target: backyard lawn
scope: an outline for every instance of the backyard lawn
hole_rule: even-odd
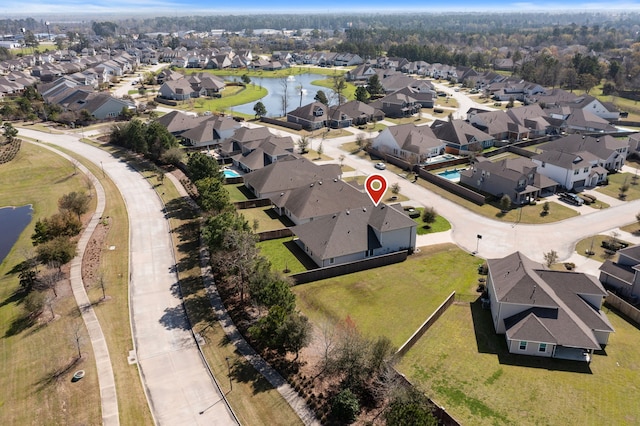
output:
[[[453,290],[474,297],[477,280],[477,267],[481,260],[468,254],[451,244],[424,247],[421,252],[410,256],[405,262],[297,286],[292,289],[297,297],[297,305],[316,325],[326,321],[344,321],[348,316],[364,335],[375,336],[382,335],[389,337],[398,348],[436,309]]]
[[[284,228],[293,225],[292,223],[284,223],[283,220],[289,220],[285,217],[281,218],[273,209],[271,205],[270,206],[238,210],[238,213],[242,215],[248,223],[251,228],[256,232],[270,231]],[[256,229],[254,224],[258,224]]]
[[[276,239],[259,242],[255,245],[260,249],[261,254],[269,259],[272,265],[272,270],[288,274],[293,274],[317,267],[311,260],[290,237]]]
[[[605,425],[628,425],[640,423],[640,406],[637,401],[640,390],[640,331],[612,312],[606,313],[615,329],[604,352],[593,356],[591,364],[529,356],[512,355],[508,353],[504,337],[494,334],[490,311],[483,310],[476,301],[472,304],[454,304],[424,335],[399,363],[398,370],[461,423],[471,425]]]
[[[256,198],[249,195],[251,195],[248,189],[242,184],[226,184],[225,188],[229,194],[230,200],[232,202],[241,201],[245,201],[251,198]]]

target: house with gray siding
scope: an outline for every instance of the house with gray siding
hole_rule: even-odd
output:
[[[606,292],[598,280],[590,275],[569,271],[558,271],[550,270],[543,265],[533,261],[518,251],[501,259],[491,259],[487,260],[488,270],[486,299],[490,305],[491,315],[496,334],[504,334],[509,352],[515,354],[574,360],[590,362],[594,351],[598,351],[607,345],[609,336],[614,330],[606,315],[601,309]]]
[[[637,301],[640,296],[640,245],[634,245],[618,251],[618,261],[607,260],[600,266],[600,282],[608,289],[624,297]]]

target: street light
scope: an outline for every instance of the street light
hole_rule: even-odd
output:
[[[478,234],[477,235],[477,243],[475,252],[472,254],[474,254],[478,253],[479,249],[479,242],[482,238],[482,235]]]
[[[226,363],[227,363],[228,371],[228,375],[230,387],[230,391],[234,390],[233,389],[232,384],[231,372],[230,368],[229,357],[225,357]]]

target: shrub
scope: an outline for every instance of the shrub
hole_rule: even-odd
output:
[[[360,409],[359,402],[356,396],[348,389],[343,389],[333,398],[331,408],[331,415],[335,420],[349,424],[355,421]]]

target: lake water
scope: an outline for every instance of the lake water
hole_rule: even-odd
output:
[[[19,237],[21,233],[30,222],[32,218],[33,211],[31,205],[26,205],[18,208],[10,207],[0,208],[0,264],[2,263]]]
[[[267,112],[266,117],[279,117],[283,116],[283,97],[286,83],[287,103],[287,113],[297,108],[301,105],[305,105],[312,102],[318,90],[323,90],[331,102],[333,94],[331,89],[310,84],[312,81],[325,79],[330,77],[314,74],[301,74],[284,78],[251,77],[251,83],[247,86],[247,90],[251,90],[253,85],[264,87],[269,92],[266,96],[259,100],[265,105]],[[245,104],[232,107],[232,111],[253,115],[255,114],[253,107],[259,101],[255,101]]]

